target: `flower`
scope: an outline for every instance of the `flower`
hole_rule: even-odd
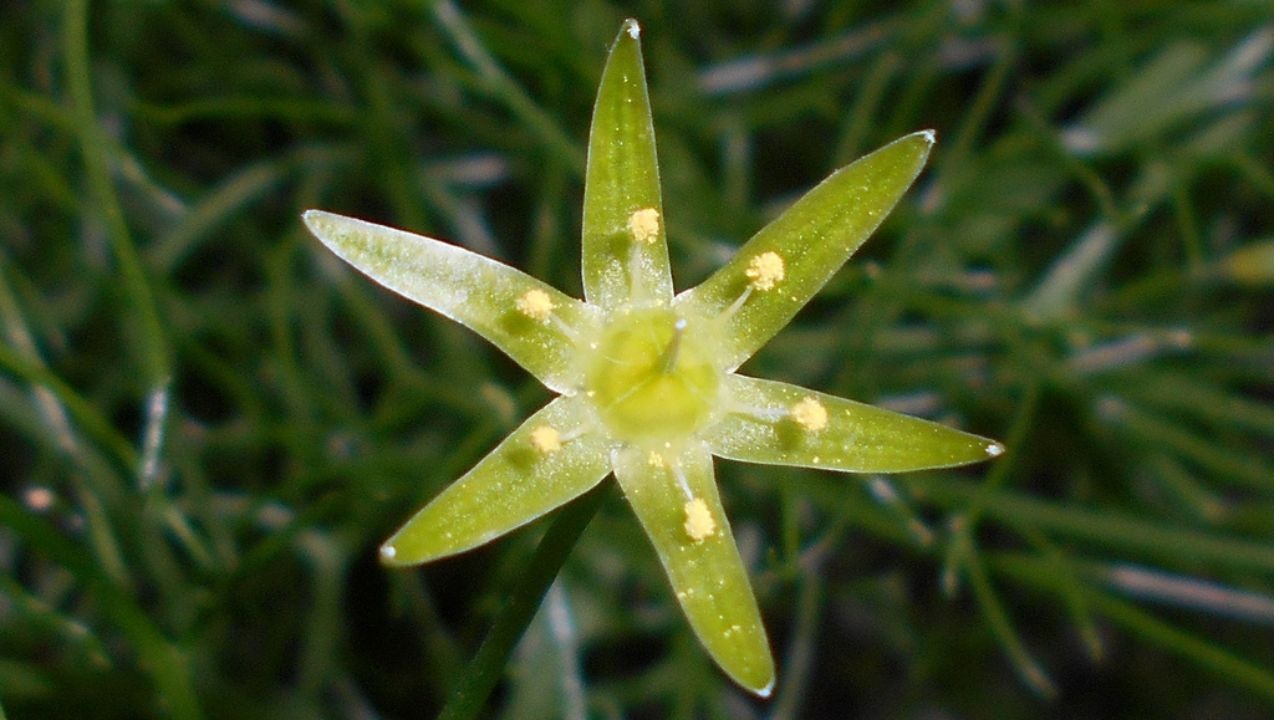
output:
[[[381,549],[386,565],[413,565],[464,552],[521,526],[586,492],[613,472],[657,552],[682,609],[706,650],[732,679],[763,697],[774,687],[774,665],[757,606],[713,479],[712,457],[849,472],[882,473],[954,466],[988,459],[1003,450],[998,443],[940,425],[788,384],[742,376],[734,371],[787,324],[883,220],[921,170],[935,139],[931,130],[908,135],[836,172],[749,240],[729,263],[699,285],[676,296],[672,286],[651,116],[636,21],[627,20],[608,55],[591,125],[584,200],[582,268],[585,300],[579,300],[509,266],[438,240],[318,210],[306,211],[303,222],[331,251],[391,290],[479,332],[560,396],[538,411],[468,472],[418,512]]]

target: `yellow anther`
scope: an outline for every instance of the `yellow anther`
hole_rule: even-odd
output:
[[[534,428],[530,435],[530,441],[537,451],[544,455],[550,455],[560,450],[562,446],[560,433],[555,429],[547,424]]]
[[[781,256],[774,252],[770,251],[751,257],[745,274],[753,288],[763,291],[771,290],[776,284],[785,278],[785,265]]]
[[[825,407],[814,397],[807,397],[791,407],[790,412],[791,417],[802,427],[809,432],[816,432],[825,428],[828,423],[828,413]]]
[[[547,320],[550,316],[555,306],[550,296],[544,291],[540,289],[531,289],[516,299],[517,310],[524,315],[539,322]]]
[[[705,501],[701,498],[695,498],[685,503],[684,508],[685,517],[684,530],[689,537],[696,542],[700,542],[716,532],[716,523]]]
[[[649,244],[654,242],[657,238],[660,230],[658,209],[653,208],[643,208],[632,213],[628,221],[628,227],[635,242]]]
[[[655,451],[650,451],[647,457],[647,461],[650,466],[656,468],[662,468],[666,466],[665,460],[661,454]]]

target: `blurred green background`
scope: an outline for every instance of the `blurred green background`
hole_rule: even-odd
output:
[[[882,479],[724,463],[717,472],[781,668],[774,700],[750,699],[719,674],[686,627],[654,556],[616,487],[570,556],[485,713],[493,717],[707,718],[1270,717],[1273,691],[1272,5],[1264,2],[640,2],[350,2],[17,0],[0,11],[0,713],[12,718],[428,718],[440,708],[526,565],[545,521],[461,557],[409,572],[379,568],[376,546],[416,509],[471,465],[550,394],[468,331],[401,301],[344,266],[304,233],[298,214],[314,206],[449,239],[579,293],[578,233],[586,128],[607,45],[627,15],[642,21],[678,289],[696,283],[781,207],[843,164],[908,131],[934,127],[940,139],[927,171],[883,228],[800,317],[743,370],[937,419],[1007,442],[1001,461],[972,469]]]

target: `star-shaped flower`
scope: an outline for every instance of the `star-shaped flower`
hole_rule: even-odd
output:
[[[882,221],[921,170],[935,138],[930,130],[908,135],[834,173],[748,241],[729,263],[693,289],[673,294],[651,116],[636,21],[625,22],[608,56],[591,126],[584,201],[582,266],[585,301],[575,299],[509,266],[434,239],[317,210],[304,213],[305,225],[332,251],[381,284],[480,333],[560,396],[533,415],[466,474],[412,517],[381,549],[385,564],[401,566],[427,562],[479,546],[562,505],[614,474],[660,557],[680,605],[702,644],[731,678],[762,696],[772,692],[775,670],[761,618],[713,478],[712,457],[849,472],[882,473],[954,466],[984,460],[1003,452],[1000,444],[941,425],[780,382],[746,377],[734,372],[800,310]]]

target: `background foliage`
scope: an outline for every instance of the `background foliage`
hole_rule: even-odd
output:
[[[386,572],[374,561],[377,544],[549,395],[471,334],[388,295],[338,263],[304,233],[298,213],[316,206],[451,239],[578,293],[578,233],[585,130],[606,46],[626,15],[642,20],[678,288],[698,281],[785,203],[842,164],[910,130],[937,128],[940,142],[926,174],[880,232],[794,325],[744,369],[950,422],[1006,441],[1011,452],[986,468],[885,479],[725,464],[717,470],[780,662],[781,684],[772,703],[752,701],[718,675],[685,626],[651,550],[615,488],[576,546],[489,709],[500,717],[1269,717],[1272,698],[1272,15],[1264,2],[1092,2],[726,3],[482,2],[95,2],[10,2],[0,32],[0,696],[10,717],[417,717],[439,708],[528,560],[544,522],[471,554],[412,572]]]

